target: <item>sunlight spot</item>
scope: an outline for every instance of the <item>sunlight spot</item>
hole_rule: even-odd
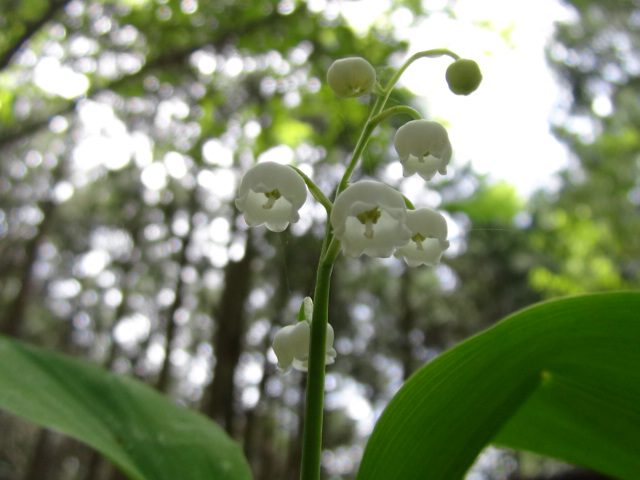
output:
[[[261,381],[263,374],[263,370],[261,362],[254,358],[251,358],[247,361],[242,363],[239,370],[239,383],[242,385],[257,385]]]
[[[176,179],[180,179],[184,177],[188,172],[187,162],[185,157],[181,154],[175,151],[171,151],[166,153],[163,160],[166,168],[167,173],[171,176]]]
[[[228,258],[232,261],[237,262],[244,258],[246,251],[245,244],[245,240],[240,241],[236,238],[231,244],[228,249]]]
[[[243,61],[241,57],[237,56],[232,56],[234,57],[227,58],[224,64],[224,70],[227,75],[231,77],[235,77],[241,74],[243,70]]]
[[[203,156],[206,163],[222,167],[231,167],[233,163],[233,151],[227,147],[218,139],[212,139],[206,141],[203,145],[202,150]]]
[[[61,181],[56,184],[53,190],[53,196],[56,203],[62,203],[66,201],[72,197],[74,193],[74,187],[70,182],[66,181]]]
[[[92,250],[85,254],[79,257],[74,268],[74,273],[80,277],[94,277],[100,273],[109,263],[111,259],[109,255],[105,250]]]
[[[447,265],[443,264],[439,264],[436,268],[436,273],[440,282],[440,287],[443,293],[445,294],[453,292],[459,285],[459,280],[455,272],[452,268]]]
[[[312,12],[317,14],[323,12],[327,7],[327,0],[308,0],[307,3],[307,8]]]
[[[198,175],[197,179],[200,186],[208,190],[217,198],[224,200],[229,200],[234,197],[236,190],[236,179],[234,173],[230,170],[216,170],[215,172],[208,170],[202,170]]]
[[[197,0],[182,0],[180,6],[182,11],[186,14],[192,14],[196,12],[198,8],[198,4]]]
[[[167,172],[165,166],[159,162],[154,162],[143,169],[141,173],[141,180],[146,188],[157,191],[166,187],[167,183]]]
[[[258,346],[263,341],[265,336],[269,333],[270,323],[266,319],[262,319],[253,323],[249,329],[246,335],[246,340],[248,345],[254,346]]]
[[[268,162],[266,161],[275,162],[281,164],[289,164],[293,162],[294,156],[294,152],[289,146],[285,145],[278,145],[280,146],[273,147],[265,151],[258,156],[258,162]]]
[[[244,408],[250,409],[256,406],[260,398],[260,394],[258,388],[251,386],[243,389],[241,396],[241,400]]]
[[[123,296],[121,291],[115,288],[110,288],[105,292],[104,297],[104,303],[111,308],[115,308],[119,306],[122,302]]]
[[[109,270],[104,270],[97,274],[95,282],[96,282],[96,285],[104,289],[112,287],[117,281],[117,277],[113,271]]]
[[[49,124],[49,128],[52,132],[56,133],[60,133],[64,132],[68,129],[69,125],[68,120],[64,116],[60,115],[56,115],[50,119]]]
[[[269,297],[266,291],[260,288],[256,288],[250,293],[249,298],[249,302],[252,308],[258,309],[264,307]]]
[[[99,43],[94,39],[87,37],[83,35],[75,35],[69,42],[69,50],[72,55],[76,57],[85,57],[93,54],[97,52],[99,48]]]
[[[209,260],[212,266],[218,268],[224,268],[228,262],[228,258],[226,250],[224,247],[218,245],[212,244],[206,249],[205,255]]]
[[[126,134],[110,138],[102,136],[91,136],[79,141],[73,152],[73,157],[76,163],[83,166],[85,171],[96,167],[103,166],[110,170],[118,170],[124,168],[129,162],[131,158],[131,152],[129,138]]]
[[[280,0],[280,1],[277,6],[278,13],[285,15],[291,14],[294,10],[295,5],[293,1],[291,0]]]
[[[151,139],[146,134],[139,132],[134,132],[131,136],[131,146],[135,162],[138,167],[143,167],[152,163],[153,161],[153,144]]]
[[[191,61],[194,66],[199,70],[202,75],[210,75],[214,73],[216,69],[217,65],[217,61],[214,54],[203,50],[199,50],[191,56]]]
[[[43,90],[47,92],[52,93],[67,99],[71,99],[76,98],[86,93],[90,84],[86,76],[73,70],[70,67],[61,65],[57,59],[50,57],[43,57],[36,65],[34,71],[34,83]]]
[[[262,130],[260,125],[257,121],[253,120],[249,120],[245,125],[243,129],[244,130],[244,134],[249,138],[255,138],[260,134],[261,130]]]
[[[211,374],[210,369],[208,363],[206,359],[200,358],[196,358],[192,360],[188,374],[188,381],[192,384],[198,386],[203,386],[208,383],[211,378]]]
[[[401,7],[393,11],[391,15],[391,22],[393,26],[395,31],[400,31],[409,28],[414,19],[414,15],[409,9],[405,7]]]
[[[359,1],[342,2],[340,3],[342,15],[358,34],[363,34],[369,31],[371,27],[378,19],[382,18],[384,13],[390,8],[390,2],[387,0],[357,0]]]
[[[140,313],[135,313],[132,315],[121,319],[114,329],[113,334],[115,341],[126,347],[131,347],[147,338],[150,332],[151,326],[151,322],[148,317]]]
[[[592,109],[595,114],[601,117],[606,117],[612,114],[614,110],[613,104],[608,96],[603,94],[600,94],[593,100],[592,105]]]
[[[66,279],[55,280],[50,283],[48,287],[50,295],[55,298],[59,298],[64,299],[72,298],[78,295],[81,291],[81,285],[76,279],[70,278]]]
[[[230,227],[229,222],[226,218],[222,217],[217,217],[212,221],[210,225],[209,230],[210,235],[214,242],[225,245],[229,242],[230,238]]]
[[[180,348],[181,349],[176,349],[172,350],[170,354],[170,358],[171,364],[179,368],[183,368],[188,366],[190,359],[189,353],[184,350]]]
[[[151,344],[147,350],[147,358],[151,364],[155,366],[159,366],[163,363],[165,356],[165,351],[164,347],[160,344],[156,342],[156,343]]]

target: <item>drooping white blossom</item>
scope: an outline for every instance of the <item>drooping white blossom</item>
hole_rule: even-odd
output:
[[[438,122],[426,120],[413,120],[405,124],[397,130],[394,142],[396,150],[403,166],[403,174],[406,178],[416,173],[426,180],[431,180],[436,172],[446,175],[446,168],[452,157],[452,147],[446,129]]]
[[[410,239],[410,232],[405,223],[406,208],[404,199],[400,193],[384,183],[372,181],[360,181],[349,186],[336,198],[331,212],[330,221],[336,238],[342,242],[342,250],[346,256],[354,258],[364,254],[374,257],[389,258],[395,249],[408,243]]]
[[[291,167],[273,162],[263,162],[255,165],[245,173],[240,184],[238,197],[235,202],[236,206],[244,215],[245,220],[248,225],[253,227],[265,224],[268,229],[275,232],[280,232],[286,229],[289,223],[296,223],[299,219],[298,211],[307,199],[307,189],[304,181]]]
[[[334,61],[328,70],[327,75],[327,82],[336,95],[341,98],[349,98],[358,97],[372,92],[376,81],[376,72],[372,65],[366,60],[360,57],[349,57]]]
[[[438,265],[444,252],[449,246],[449,242],[447,239],[447,224],[445,218],[438,212],[432,209],[424,207],[419,209],[407,211],[406,220],[406,224],[411,232],[411,241],[406,245],[396,250],[393,256],[405,260],[410,267],[415,267],[421,265],[425,265],[433,267]]]
[[[308,365],[310,338],[310,329],[312,314],[312,301],[308,296],[304,301],[304,308],[305,320],[299,322],[294,325],[286,326],[279,330],[275,336],[273,342],[272,347],[278,359],[278,365],[281,369],[285,370],[291,367],[301,371],[307,371]],[[337,353],[333,347],[334,337],[334,331],[331,325],[328,323],[326,337],[326,349],[325,364],[328,365],[334,363]]]

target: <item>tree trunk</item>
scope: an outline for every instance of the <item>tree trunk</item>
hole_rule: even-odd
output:
[[[229,262],[225,268],[225,285],[221,302],[215,310],[214,317],[217,321],[214,343],[214,350],[216,361],[213,380],[209,387],[208,402],[205,407],[205,413],[221,425],[230,435],[234,435],[234,375],[241,354],[242,340],[246,326],[245,302],[250,292],[251,276],[251,262],[256,254],[248,231],[244,256],[239,262]]]

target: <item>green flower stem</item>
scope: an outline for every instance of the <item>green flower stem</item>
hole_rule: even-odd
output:
[[[359,138],[351,158],[339,185],[336,193],[336,197],[347,187],[350,178],[362,154],[376,125],[371,123],[371,120],[377,116],[383,109],[388,96],[380,96],[378,97],[368,117],[362,132]]]
[[[316,200],[324,207],[327,212],[328,217],[331,211],[332,205],[331,201],[327,198],[317,185],[303,172],[295,166],[289,165],[292,168],[298,173],[305,182],[311,193]]]
[[[326,336],[328,321],[328,308],[331,273],[340,248],[340,242],[327,236],[327,247],[323,254],[318,268],[314,298],[314,304],[310,335],[310,348],[307,381],[302,451],[301,473],[300,480],[319,480],[321,467],[322,435],[326,349]]]
[[[406,69],[415,61],[421,58],[426,58],[424,57],[432,58],[446,55],[456,60],[460,59],[459,55],[447,49],[433,49],[430,50],[419,52],[413,55],[398,69],[385,88],[384,103],[385,103],[396,84]]]
[[[406,114],[417,120],[422,119],[422,115],[416,110],[408,106],[401,105],[389,108],[383,111],[368,121],[374,127],[393,115],[402,114]]]
[[[310,336],[310,350],[309,354],[302,450],[301,480],[319,480],[321,468],[322,434],[324,399],[324,387],[326,360],[326,343],[330,281],[334,264],[340,249],[340,243],[333,236],[328,218],[327,225],[318,268],[314,296],[314,305]],[[349,181],[376,126],[391,115],[400,114],[407,114],[417,119],[423,118],[416,110],[406,106],[399,106],[383,110],[391,92],[402,74],[418,58],[448,55],[455,60],[460,57],[447,49],[435,49],[417,53],[409,58],[394,75],[384,89],[377,83],[375,92],[377,96],[344,174],[337,188],[336,196],[346,189]],[[329,216],[332,204],[309,178],[303,172],[293,167],[302,177],[314,196],[325,208]],[[408,207],[413,208],[412,203],[405,199]]]

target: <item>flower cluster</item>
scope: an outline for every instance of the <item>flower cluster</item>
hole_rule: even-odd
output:
[[[402,72],[417,58],[449,55],[455,60],[446,71],[446,80],[452,93],[465,96],[478,88],[482,78],[479,68],[472,60],[462,59],[449,50],[430,50],[414,55],[398,71],[384,88],[378,83],[375,70],[367,60],[359,57],[351,57],[334,61],[327,73],[327,84],[339,98],[354,98],[369,94],[378,96],[361,137],[338,188],[335,200],[331,202],[307,176],[295,167],[271,162],[259,163],[248,170],[242,179],[236,204],[249,226],[265,225],[271,231],[280,232],[299,219],[299,211],[307,199],[307,188],[328,212],[328,224],[320,262],[333,262],[341,249],[345,256],[354,258],[363,255],[386,258],[393,256],[403,260],[411,267],[423,265],[434,267],[438,265],[444,252],[449,246],[446,220],[441,213],[426,207],[417,208],[397,190],[382,182],[363,180],[349,184],[350,177],[375,126],[391,115],[399,113],[411,115],[414,119],[401,126],[396,132],[394,144],[405,177],[417,174],[428,182],[438,173],[445,176],[452,155],[452,148],[446,128],[438,122],[420,118],[420,114],[410,107],[395,107],[383,110],[387,99]],[[296,324],[284,327],[274,336],[273,347],[280,368],[307,370],[312,322],[312,302],[308,297],[303,303],[304,315],[300,315]],[[325,364],[333,363],[336,353],[333,347],[334,331],[327,323],[325,354]],[[328,276],[322,287],[329,291]],[[322,357],[320,348],[318,358]]]
[[[335,238],[341,242],[343,254],[353,258],[363,255],[386,258],[392,255],[405,260],[408,265],[413,267],[421,265],[437,266],[443,253],[448,247],[446,221],[440,213],[428,208],[408,211],[406,200],[400,192],[383,183],[375,181],[359,181],[350,185],[338,195],[333,204],[329,218]],[[254,166],[243,177],[236,205],[244,214],[248,225],[253,226],[264,224],[271,230],[278,232],[299,219],[298,210],[306,199],[305,181],[292,167],[265,161]],[[425,120],[413,120],[398,129],[395,138],[395,145],[406,176],[416,174],[429,181],[436,173],[446,174],[446,168],[452,156],[452,148],[445,128],[437,122]]]
[[[372,181],[360,181],[351,185],[337,197],[332,210],[330,220],[336,238],[342,242],[342,250],[346,256],[354,258],[364,254],[369,256],[387,258],[393,254],[396,258],[404,259],[409,266],[414,267],[421,265],[437,266],[444,251],[448,248],[446,219],[437,211],[427,208],[408,210],[403,197],[398,191],[383,183]]]

